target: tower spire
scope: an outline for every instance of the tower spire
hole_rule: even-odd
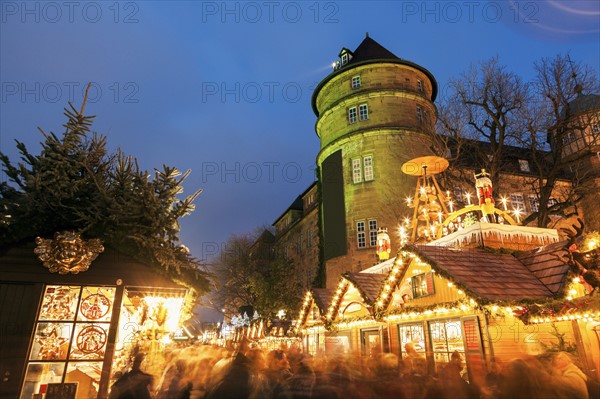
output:
[[[571,68],[572,72],[572,78],[573,78],[575,82],[574,91],[577,95],[577,96],[581,96],[582,94],[583,86],[578,83],[577,78],[577,74],[575,70],[573,65],[573,61],[571,59],[569,54],[567,54],[567,58]]]

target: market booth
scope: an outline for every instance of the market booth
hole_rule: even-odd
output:
[[[427,361],[430,372],[440,372],[454,355],[463,361],[465,379],[478,379],[487,373],[492,362],[508,361],[516,357],[562,350],[576,354],[584,371],[591,376],[598,375],[600,331],[600,302],[592,287],[574,270],[569,241],[555,242],[555,231],[517,226],[513,226],[510,237],[503,237],[502,249],[472,247],[466,242],[486,240],[487,227],[477,224],[466,239],[462,231],[440,244],[434,241],[426,245],[405,245],[395,257],[359,273],[344,273],[328,304],[327,311],[317,311],[326,307],[318,306],[313,291],[307,293],[296,324],[296,331],[310,344],[312,336],[324,336],[324,352],[337,351],[341,347],[370,356],[381,351],[396,353],[401,358],[421,357]],[[580,251],[572,252],[582,265],[593,270],[599,249],[588,249],[589,244],[579,242]],[[511,251],[505,247],[526,248],[531,240],[546,241],[546,245],[531,249]],[[501,228],[493,233],[500,237],[505,233]]]
[[[0,323],[3,329],[0,351],[1,355],[0,372],[3,377],[0,387],[0,398],[46,399],[59,398],[106,398],[115,373],[128,367],[133,350],[140,350],[147,353],[145,369],[160,364],[164,355],[161,351],[178,328],[191,295],[188,289],[166,277],[151,266],[139,262],[110,248],[105,248],[96,240],[83,240],[78,236],[67,233],[50,240],[39,239],[0,250]]]

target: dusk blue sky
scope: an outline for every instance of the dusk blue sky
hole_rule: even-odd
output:
[[[107,136],[110,149],[120,148],[139,159],[141,167],[150,170],[165,164],[193,172],[185,183],[186,195],[203,188],[196,202],[197,211],[182,220],[182,240],[197,258],[208,258],[232,234],[246,233],[264,224],[270,225],[314,179],[314,167],[319,145],[314,126],[316,119],[309,102],[314,88],[331,70],[330,66],[343,46],[355,50],[367,33],[399,57],[417,63],[434,73],[442,95],[449,80],[468,68],[470,64],[498,55],[502,63],[529,81],[533,76],[533,61],[563,53],[600,71],[600,1],[448,1],[218,2],[204,1],[42,2],[2,1],[0,5],[0,150],[16,161],[15,138],[26,143],[30,150],[37,154],[42,137],[36,127],[62,134],[63,110],[70,99],[79,107],[86,82],[95,82],[86,113],[97,115],[94,130]]]

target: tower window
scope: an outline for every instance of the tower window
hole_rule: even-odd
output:
[[[367,181],[372,181],[374,178],[373,163],[373,159],[372,155],[368,155],[368,156],[363,157],[363,168],[364,180]]]
[[[358,158],[357,158],[352,160],[352,173],[353,183],[358,183],[362,182],[361,160],[362,159]]]
[[[519,165],[520,171],[525,172],[531,172],[529,164],[527,160],[519,159]]]
[[[377,223],[376,219],[372,219],[368,221],[369,233],[369,245],[374,248],[377,244]]]
[[[419,92],[423,92],[423,84],[422,80],[417,80],[417,89]]]
[[[422,124],[423,120],[423,116],[421,107],[417,107],[416,110],[418,123],[421,124]]]
[[[363,221],[359,221],[356,223],[357,235],[357,244],[358,248],[366,248],[366,241],[365,222]]]
[[[600,134],[600,125],[596,124],[592,124],[591,126],[591,130],[594,135],[596,135]]]
[[[366,104],[363,104],[359,105],[359,120],[364,121],[364,120],[368,120],[368,105]]]
[[[351,125],[357,121],[357,109],[356,107],[352,107],[348,109],[348,120]]]
[[[361,77],[359,76],[353,76],[351,80],[351,88],[353,89],[357,89],[361,87]]]
[[[342,65],[343,65],[347,64],[349,60],[348,55],[347,53],[343,53],[341,56]]]
[[[370,181],[374,180],[373,155],[367,155],[360,158],[356,158],[352,159],[351,163],[352,169],[352,179],[353,183],[360,183],[364,180],[365,181]]]

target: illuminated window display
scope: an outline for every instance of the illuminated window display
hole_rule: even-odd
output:
[[[147,354],[145,362],[146,371],[160,375],[164,359],[164,346],[172,342],[172,334],[178,330],[181,323],[182,310],[187,290],[183,289],[126,287],[124,291],[123,300],[120,313],[115,352],[112,363],[113,377],[115,371],[124,370],[129,363],[134,346]],[[114,377],[110,384],[114,383]]]
[[[464,354],[465,350],[464,346],[462,330],[460,320],[456,319],[451,319],[449,320],[433,321],[429,322],[429,331],[433,348],[434,359],[437,366],[448,363],[453,352],[456,351],[461,355],[463,362],[465,358]]]
[[[23,388],[21,398],[31,398],[35,395],[45,394],[49,384],[77,382],[77,398],[86,398],[95,397],[98,389],[112,313],[115,291],[115,287],[67,286],[47,285],[45,290],[37,321]]]
[[[403,324],[398,326],[399,332],[400,343],[400,347],[402,358],[405,358],[407,355],[407,350],[406,352],[407,345],[415,349],[415,351],[421,353],[425,354],[425,338],[424,331],[422,323],[416,324]]]
[[[43,297],[36,322],[34,335],[28,358],[26,373],[21,395],[22,399],[41,398],[52,390],[68,389],[75,392],[76,399],[96,398],[101,390],[111,386],[112,381],[101,381],[102,371],[110,369],[111,377],[130,366],[131,356],[134,350],[141,350],[148,354],[146,365],[149,372],[159,375],[164,364],[164,348],[172,339],[172,335],[180,326],[183,306],[188,290],[179,288],[158,288],[124,287],[116,302],[117,287],[48,285],[44,289]],[[113,318],[113,304],[121,302],[118,320]],[[111,327],[116,331],[116,341],[109,342]]]

